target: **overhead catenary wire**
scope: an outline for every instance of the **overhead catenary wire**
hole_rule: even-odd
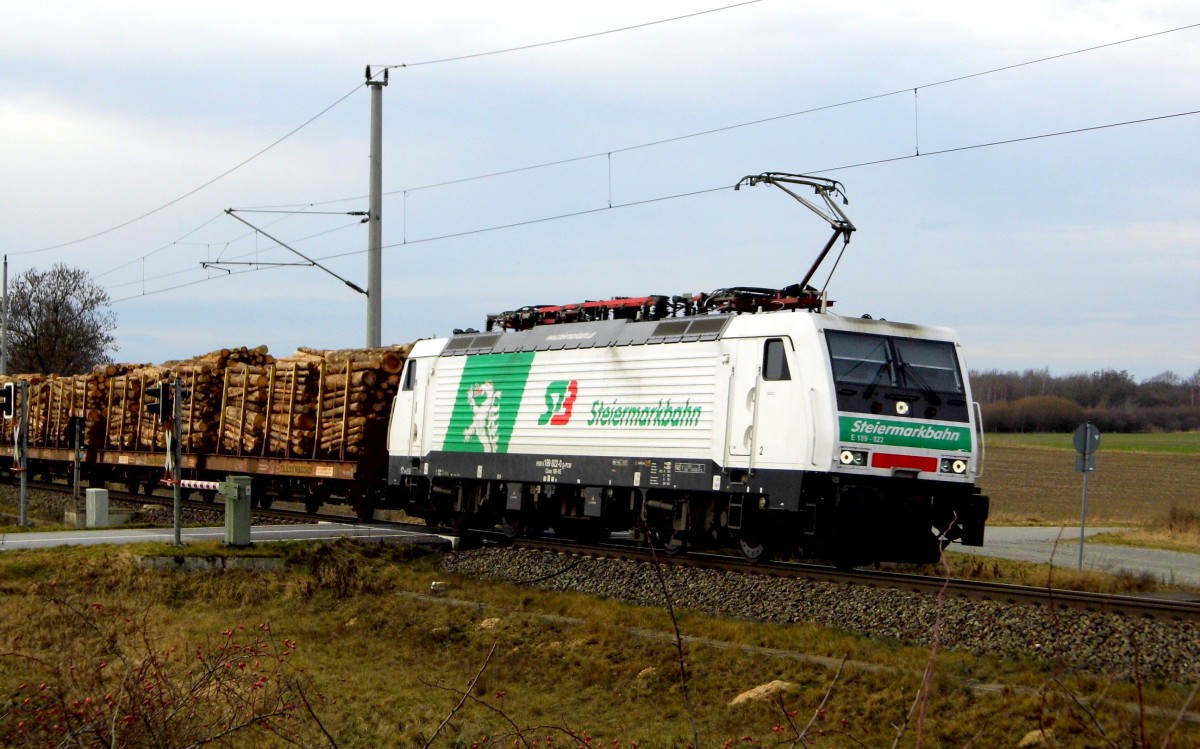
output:
[[[697,131],[589,153],[446,180],[428,183],[387,191],[383,195],[396,195],[438,188],[600,158],[707,136],[856,105],[892,97],[911,94],[915,97],[920,90],[938,87],[1039,64],[1183,31],[1200,28],[1199,22],[1151,33],[965,74],[898,89],[739,122]],[[363,200],[365,194],[313,202],[307,205],[320,206]]]
[[[237,164],[195,188],[140,215],[95,233],[69,241],[34,249],[14,251],[6,254],[14,256],[32,254],[69,247],[107,235],[150,217],[188,198],[221,180],[262,156],[338,106],[359,90],[370,84],[374,74],[316,114],[273,142]],[[559,44],[628,31],[732,9],[761,2],[763,0],[746,0],[731,5],[609,30],[522,46],[401,65],[383,66],[379,72],[389,69],[432,65],[519,51]]]
[[[923,88],[931,88],[968,80],[984,76],[1081,54],[1200,27],[1200,24],[1190,24],[1165,30],[1052,55],[939,80],[913,87],[909,87],[792,112],[755,119],[724,126],[602,151],[589,154],[481,174],[473,176],[427,184],[386,192],[385,195],[395,195],[441,187],[555,166],[602,157],[608,160],[610,172],[609,176],[611,193],[611,156],[615,153],[623,153],[747,127],[858,104],[911,92],[914,97],[914,121],[915,155],[921,156],[920,149],[916,102],[917,92]],[[291,211],[280,211],[284,213],[319,213],[306,209],[359,200],[366,196],[353,197],[307,203]],[[910,154],[837,168],[852,168],[901,160],[911,158]],[[448,235],[443,238],[524,225],[529,222],[519,222],[498,227]],[[595,212],[601,209],[590,209],[586,211],[561,215],[557,217],[534,220],[538,222]],[[289,206],[261,206],[263,207],[240,209],[247,210],[267,211],[285,208]],[[690,17],[696,13],[627,28],[639,28],[643,26]],[[402,245],[433,240],[429,238],[408,241],[406,225]],[[467,56],[475,57],[517,50],[522,48],[509,48],[509,49]],[[700,14],[738,7],[747,3],[744,3],[701,12]],[[157,249],[143,257],[141,260],[176,244],[172,243]],[[432,60],[421,64],[430,64],[443,61],[450,61],[461,58],[446,58],[442,60]],[[1130,123],[1118,123],[1111,125],[1096,126],[1099,129]],[[1064,133],[1050,133],[1032,137],[1049,137]],[[964,148],[977,148],[996,144],[982,144]],[[621,31],[616,29],[608,32],[598,32],[592,36]],[[140,261],[136,259],[117,268],[125,267]],[[565,39],[542,44],[551,44],[572,40]],[[823,173],[831,170],[812,171],[808,173]],[[611,194],[609,198],[610,207],[622,207],[612,205]],[[229,245],[235,239],[225,243],[211,243]],[[927,155],[935,155],[941,152],[932,152]],[[407,211],[404,211],[405,220],[407,223]],[[1168,115],[1168,117],[1183,115]],[[394,244],[387,247],[398,246]]]
[[[352,223],[314,233],[306,236],[291,240],[291,244],[297,244],[317,238],[360,226],[362,222],[356,221]],[[195,266],[182,269],[145,277],[147,281],[173,277],[196,272]],[[285,249],[281,246],[273,245],[266,248],[260,248],[238,255],[234,255],[227,261],[236,261],[278,248]],[[197,243],[192,246],[210,247],[215,246],[227,247],[233,242],[216,242],[214,243]],[[132,285],[141,281],[131,281],[127,282],[111,284],[104,288],[110,290]],[[248,231],[238,239],[256,235],[255,231]],[[221,257],[210,261],[216,263],[221,262]],[[181,245],[186,243],[176,243]],[[130,264],[138,261],[134,260]]]
[[[1200,24],[1189,24],[1160,31],[975,72],[943,79],[920,85],[742,122],[724,126],[568,158],[534,164],[385,192],[388,196],[437,188],[603,157],[611,161],[612,155],[753,126],[858,104],[912,92],[914,99],[914,136],[919,136],[915,97],[921,88],[932,88],[1113,47],[1200,27]],[[523,48],[511,48],[504,50],[412,64],[407,66],[425,65],[519,50]],[[366,199],[364,195],[307,203],[308,208]],[[691,16],[681,16],[676,18],[627,27],[631,29]],[[255,210],[285,208],[289,206],[262,206]],[[706,13],[737,7],[741,4],[700,12]],[[565,39],[539,44],[535,46],[560,43],[571,40]],[[896,157],[871,163],[882,163],[907,157]],[[582,37],[613,33],[620,30],[612,30]],[[915,154],[920,155],[918,139],[915,145]],[[160,251],[172,245],[168,245],[155,251]],[[134,260],[126,265],[139,262]]]
[[[340,98],[286,134],[242,161],[195,188],[157,207],[138,216],[101,231],[74,240],[36,249],[11,252],[14,256],[38,253],[73,246],[114,232],[152,216],[178,203],[223,179],[262,156],[300,131],[346,100],[358,90],[367,84],[363,83],[358,85]]]
[[[1184,117],[1200,115],[1200,110],[1182,112],[1007,139],[947,148],[825,168],[801,170],[808,174],[815,175],[898,162],[955,154],[978,149],[1011,145],[1054,137],[1064,137],[1120,127],[1146,124]],[[385,245],[383,250],[411,245],[451,239],[523,227],[667,201],[692,197],[732,189],[732,185],[717,186],[609,205],[504,224],[426,237]],[[275,269],[280,266],[273,265],[231,272],[226,275],[201,279],[114,300],[113,303],[122,302],[244,273]],[[360,249],[321,256],[315,260],[324,261],[360,255],[368,250]]]
[[[754,4],[762,0],[745,0],[745,1],[710,9],[603,31],[584,34],[560,39],[477,53],[472,53],[412,63],[403,63],[377,66],[382,70],[387,69],[409,68],[469,60],[567,43],[645,28],[666,23],[688,19]]]

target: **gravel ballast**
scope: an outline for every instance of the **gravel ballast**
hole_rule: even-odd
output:
[[[993,656],[1027,655],[1102,676],[1130,680],[1140,675],[1177,682],[1194,682],[1200,675],[1200,629],[1194,622],[1157,619],[1136,619],[1116,614],[1012,604],[947,596],[942,601],[939,646]],[[921,646],[931,646],[938,630],[938,596],[914,592],[669,565],[660,567],[676,607],[711,615],[776,623],[809,623]],[[486,548],[449,554],[441,565],[445,571],[480,579],[520,583],[543,589],[580,592],[647,606],[665,605],[657,573],[651,564],[529,550]]]

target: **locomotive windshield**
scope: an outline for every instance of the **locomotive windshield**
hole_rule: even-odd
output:
[[[860,385],[872,390],[880,388],[897,388],[962,396],[964,389],[954,350],[954,344],[950,342],[828,330],[826,336],[832,363],[834,381],[840,385]]]

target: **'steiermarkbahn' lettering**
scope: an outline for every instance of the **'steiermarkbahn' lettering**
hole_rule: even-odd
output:
[[[698,425],[702,410],[700,406],[690,406],[690,398],[681,405],[672,405],[671,399],[659,400],[657,405],[620,405],[616,399],[607,404],[601,400],[594,400],[591,409],[591,418],[586,422],[590,426],[656,427],[693,427]]]

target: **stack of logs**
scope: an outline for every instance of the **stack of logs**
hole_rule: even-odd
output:
[[[292,356],[275,360],[264,347],[223,349],[188,360],[166,362],[162,365],[117,364],[99,365],[90,373],[68,377],[28,375],[0,379],[0,383],[21,380],[29,383],[30,441],[32,445],[69,446],[69,417],[83,418],[86,445],[105,449],[158,451],[165,449],[165,428],[145,406],[158,400],[149,395],[150,388],[178,377],[189,396],[181,402],[181,444],[183,451],[296,458],[355,459],[368,450],[382,450],[391,402],[399,386],[399,374],[411,348],[410,344],[376,349],[321,350],[302,348]],[[11,443],[11,432],[0,437],[0,443]]]
[[[31,444],[59,447],[68,447],[74,444],[74,423],[77,419],[81,425],[84,445],[103,442],[111,383],[142,365],[124,364],[97,365],[89,374],[72,376],[21,374],[10,377],[0,377],[0,384],[25,382],[28,386],[29,412],[29,439]],[[5,434],[2,443],[11,444],[12,434]],[[20,403],[14,405],[14,414],[19,414]]]
[[[319,377],[318,388],[311,412],[315,412],[315,429],[312,438],[316,448],[315,457],[357,457],[375,442],[384,440],[392,400],[399,387],[401,370],[411,349],[411,344],[386,348],[337,350],[327,351],[302,348],[290,359],[296,366],[309,370],[315,363]]]

